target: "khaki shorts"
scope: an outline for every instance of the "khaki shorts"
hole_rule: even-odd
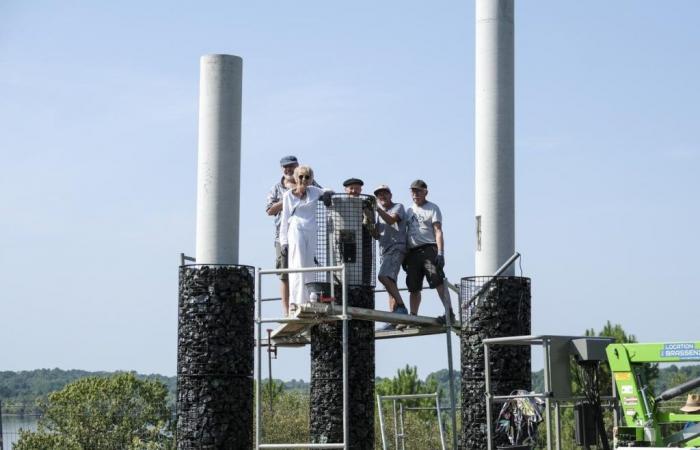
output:
[[[378,274],[378,278],[384,276],[389,278],[396,282],[400,268],[403,262],[405,255],[405,250],[401,249],[391,248],[389,250],[380,256],[380,266]]]
[[[288,256],[282,256],[281,251],[281,245],[277,240],[275,243],[276,260],[275,265],[275,269],[284,269],[288,268]],[[288,273],[283,273],[278,275],[280,279],[284,281],[288,280]]]
[[[443,270],[434,263],[437,253],[437,246],[428,244],[410,250],[406,256],[406,271],[407,273],[406,282],[409,292],[417,292],[422,290],[423,277],[427,279],[430,288],[435,288],[443,284],[445,277]]]

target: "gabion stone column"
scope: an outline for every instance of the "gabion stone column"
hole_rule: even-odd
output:
[[[521,277],[498,277],[491,281],[475,303],[470,306],[466,303],[491,277],[469,277],[462,279],[461,292],[465,303],[462,310],[461,359],[462,427],[460,443],[460,450],[482,450],[487,448],[485,388],[483,339],[490,338],[523,335],[529,335],[531,331],[531,300],[530,279]],[[507,395],[517,389],[531,390],[531,346],[515,346],[499,345],[489,347],[490,355],[491,391],[496,395]],[[499,412],[501,405],[494,402],[493,413],[493,424]],[[502,442],[496,440],[495,445],[505,445],[508,441]]]
[[[310,394],[310,434],[313,443],[334,443],[343,442],[342,331],[342,321],[336,321],[317,325],[311,329],[311,371]],[[374,389],[375,367],[374,322],[351,320],[348,327],[349,335],[349,401],[350,449],[369,450],[374,449]],[[348,305],[374,309],[374,293],[372,287],[350,287],[348,291]],[[341,286],[336,286],[336,292],[340,292]]]
[[[319,227],[317,258],[321,265],[345,265],[348,294],[348,306],[374,309],[375,259],[375,245],[368,228],[373,226],[375,212],[373,198],[364,195],[352,196],[345,194],[335,194],[329,207],[319,211],[317,215]],[[341,320],[314,326],[311,331],[310,433],[312,443],[343,443],[342,324]],[[369,450],[374,449],[374,382],[375,366],[374,323],[369,321],[351,320],[348,324],[348,356],[350,449]],[[342,288],[336,279],[335,289],[336,305],[340,305]]]
[[[222,265],[180,266],[179,279],[178,345],[177,411],[177,450],[206,449],[233,449],[250,450],[253,445],[253,438],[254,290],[254,268],[247,266]]]

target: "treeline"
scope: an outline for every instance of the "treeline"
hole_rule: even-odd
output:
[[[103,371],[93,372],[81,370],[64,370],[56,368],[54,369],[39,369],[27,371],[0,371],[0,399],[3,413],[12,414],[33,414],[39,412],[38,403],[46,400],[48,394],[60,390],[71,382],[90,376],[103,377],[108,377],[121,372],[111,372]],[[134,374],[137,379],[158,381],[164,384],[168,389],[168,406],[173,406],[175,402],[176,388],[176,377],[171,377],[155,374],[148,375],[129,372]],[[309,383],[300,379],[294,379],[287,381],[275,379],[275,384],[282,386],[285,391],[305,393],[309,392]],[[425,378],[426,383],[434,383],[446,392],[448,388],[448,371],[444,369],[430,374]],[[456,377],[457,385],[455,390],[459,393],[459,375],[457,371]],[[381,382],[383,378],[377,378],[377,382]]]
[[[31,414],[39,412],[38,403],[45,400],[49,393],[60,390],[69,383],[89,376],[108,377],[120,372],[92,372],[80,370],[39,369],[28,371],[0,371],[0,399],[2,403],[2,412],[9,414]],[[654,391],[659,392],[688,380],[700,377],[700,365],[693,365],[681,366],[672,365],[658,370],[658,375],[653,382]],[[175,403],[176,385],[176,377],[171,377],[155,374],[144,375],[134,373],[137,379],[158,381],[164,384],[168,390],[167,404],[172,407]],[[443,369],[429,374],[421,382],[427,385],[434,386],[447,396],[449,389],[449,373],[447,369]],[[274,380],[276,385],[283,387],[283,391],[306,393],[309,389],[309,383],[303,380],[293,379],[289,381]],[[543,371],[539,370],[532,373],[532,391],[543,392]],[[459,398],[460,388],[460,372],[455,370],[455,394]],[[392,379],[378,377],[376,381],[378,385]]]
[[[125,372],[107,372],[103,371],[95,372],[80,370],[64,370],[57,368],[53,369],[39,369],[27,371],[0,371],[0,399],[2,403],[2,412],[8,414],[34,414],[39,412],[39,403],[44,402],[50,393],[61,390],[68,384],[79,379],[91,376],[96,377],[109,377],[115,374]],[[174,405],[176,386],[176,377],[169,377],[156,374],[143,375],[131,371],[138,379],[162,382],[167,388],[169,393],[167,399],[169,404]]]

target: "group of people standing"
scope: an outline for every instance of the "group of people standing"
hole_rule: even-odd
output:
[[[370,229],[373,237],[379,241],[380,263],[378,278],[389,294],[389,311],[402,314],[409,314],[397,285],[398,274],[402,266],[406,272],[406,283],[410,296],[410,314],[417,315],[420,305],[423,280],[427,279],[430,288],[436,289],[453,324],[454,316],[444,282],[444,242],[441,211],[437,205],[427,200],[428,187],[425,181],[419,179],[410,184],[410,190],[413,203],[407,210],[402,204],[394,202],[391,190],[388,185],[380,185],[373,191],[377,201],[377,220]],[[274,217],[275,229],[276,269],[313,267],[317,243],[316,203],[320,200],[329,205],[333,191],[323,188],[314,181],[312,168],[300,164],[295,156],[285,156],[280,161],[283,174],[279,182],[272,187],[267,196],[266,213]],[[298,305],[310,301],[305,282],[314,281],[311,272],[280,274],[282,307],[285,317],[294,311]],[[345,193],[352,196],[360,196],[364,182],[357,178],[350,178],[343,183]],[[388,324],[382,329],[389,330],[394,329],[394,324]],[[437,318],[443,323],[447,320],[444,315]]]

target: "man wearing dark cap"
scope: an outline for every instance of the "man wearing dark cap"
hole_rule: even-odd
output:
[[[362,180],[357,178],[349,178],[342,183],[345,189],[345,193],[352,196],[359,196],[362,191],[362,187],[364,184]]]
[[[275,267],[278,269],[283,269],[288,267],[288,262],[287,255],[283,255],[280,244],[279,237],[282,206],[282,197],[286,191],[296,186],[293,174],[296,168],[299,164],[297,158],[292,155],[281,157],[280,164],[282,171],[282,176],[279,182],[274,185],[267,194],[266,201],[266,213],[270,216],[274,216],[275,236],[274,242],[276,253],[276,262]],[[280,274],[282,307],[284,315],[288,315],[289,297],[289,286],[287,274]],[[313,185],[320,187],[314,180]]]
[[[445,276],[443,270],[445,262],[444,255],[444,243],[441,212],[438,206],[431,202],[427,201],[428,187],[424,180],[417,179],[410,186],[413,204],[406,212],[408,253],[405,260],[407,276],[406,282],[410,295],[410,302],[411,314],[417,315],[421,301],[421,294],[423,279],[426,278],[430,288],[436,289],[444,305],[450,316],[450,324],[455,322],[449,298],[445,289],[444,282]],[[438,317],[442,323],[446,323],[446,315]]]

